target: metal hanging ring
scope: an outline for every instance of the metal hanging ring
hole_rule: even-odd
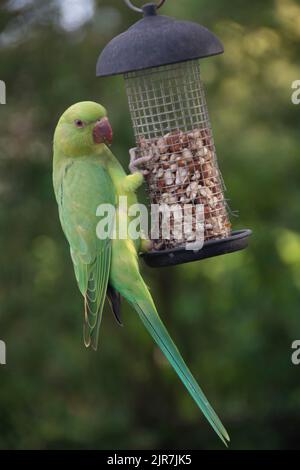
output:
[[[124,0],[127,6],[133,10],[139,13],[143,13],[143,9],[135,6],[132,4],[131,0]],[[160,0],[156,7],[158,10],[164,4],[166,0]]]

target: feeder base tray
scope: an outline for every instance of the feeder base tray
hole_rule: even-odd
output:
[[[203,248],[198,251],[187,250],[184,248],[179,248],[160,251],[154,251],[147,253],[143,253],[141,256],[147,265],[151,267],[164,267],[176,265],[213,257],[242,250],[248,246],[249,237],[251,236],[252,231],[248,229],[232,232],[231,236],[227,238],[215,240],[210,240],[204,243]]]

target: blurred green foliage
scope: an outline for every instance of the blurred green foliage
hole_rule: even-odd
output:
[[[67,244],[60,228],[51,180],[52,135],[59,115],[72,103],[89,99],[99,101],[108,108],[115,135],[113,150],[124,165],[128,166],[128,149],[134,143],[122,77],[100,80],[95,77],[95,65],[98,54],[108,41],[139,18],[119,0],[77,1],[8,0],[0,3],[0,78],[7,83],[7,105],[0,106],[0,267],[0,338],[7,342],[7,366],[0,366],[0,448],[69,448],[130,449],[165,448],[214,449],[222,446],[171,369],[165,362],[131,309],[123,303],[124,329],[117,327],[109,310],[105,311],[99,350],[97,354],[85,350],[82,344],[82,300],[75,282]],[[291,82],[300,78],[300,4],[295,0],[244,1],[240,0],[168,0],[162,12],[171,16],[201,22],[218,34],[225,46],[225,55],[203,61],[202,70],[220,163],[232,208],[239,210],[239,217],[233,220],[234,228],[249,227],[255,232],[248,251],[169,269],[155,270],[143,268],[144,276],[151,288],[159,310],[188,363],[230,431],[233,449],[272,449],[299,448],[300,404],[300,368],[291,364],[291,341],[300,338],[300,179],[299,146],[300,108],[291,103]],[[72,23],[73,3],[83,5],[88,20],[80,24]]]

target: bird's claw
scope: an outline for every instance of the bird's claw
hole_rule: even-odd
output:
[[[138,168],[142,165],[144,165],[149,162],[152,158],[152,156],[149,156],[137,158],[136,157],[137,148],[133,148],[129,150],[130,158],[130,160],[129,169],[132,174],[138,172],[144,175],[145,177],[148,173],[148,171],[144,169]]]

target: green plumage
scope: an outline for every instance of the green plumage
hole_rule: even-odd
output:
[[[93,346],[96,350],[104,303],[107,293],[108,284],[122,295],[135,309],[143,323],[173,367],[193,398],[223,442],[229,441],[228,434],[183,360],[178,350],[169,335],[158,314],[148,289],[140,275],[137,256],[141,241],[114,239],[100,240],[96,234],[96,227],[99,219],[96,215],[97,207],[101,204],[110,204],[118,206],[118,196],[128,196],[128,206],[137,202],[135,192],[144,180],[139,173],[127,176],[119,163],[104,143],[95,143],[93,136],[93,129],[106,115],[105,109],[96,103],[85,102],[76,104],[67,110],[61,118],[55,131],[54,148],[53,182],[62,226],[70,247],[75,273],[79,288],[84,298],[84,338],[86,346]],[[128,213],[123,213],[117,216],[116,225],[129,222]],[[78,120],[84,125],[76,128]]]

